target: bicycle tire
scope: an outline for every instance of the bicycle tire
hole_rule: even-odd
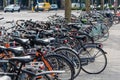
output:
[[[94,43],[94,39],[88,34],[84,32],[81,31],[77,32],[81,35],[84,35],[86,38],[86,44],[87,42],[90,43]]]
[[[103,42],[107,40],[108,40],[109,36],[109,32],[105,34],[104,34],[102,38],[98,39],[97,43],[98,42]]]
[[[66,57],[63,57],[64,56],[58,55],[58,54],[51,54],[46,56],[45,58],[50,64],[52,66],[53,70],[65,70],[65,72],[67,72],[67,74],[65,74],[63,73],[63,75],[61,74],[58,75],[58,78],[60,78],[60,80],[73,80],[74,78],[75,71],[74,68],[72,64]],[[67,75],[69,76],[67,77]],[[65,63],[63,64],[63,63]],[[69,69],[69,71],[68,70]],[[61,78],[62,78],[62,79]],[[58,80],[59,80],[59,79]]]
[[[109,27],[108,29],[107,25],[103,24],[101,24],[101,34],[98,40],[96,41],[101,42],[103,42],[107,40],[109,36]]]
[[[88,45],[86,46],[83,47],[85,48],[81,48],[79,52],[79,57],[81,58],[82,70],[87,73],[90,74],[98,74],[102,72],[102,70],[103,72],[106,67],[107,65],[107,58],[105,54],[107,52],[102,51],[104,50],[102,49],[101,48],[94,45],[92,46],[91,44],[90,46]],[[96,54],[93,53],[93,50],[95,53],[95,49],[99,51],[100,53],[101,51],[101,55],[98,53]],[[98,60],[98,63],[97,60],[99,58],[96,58],[101,56],[102,55],[104,57],[99,59],[101,60]],[[98,65],[95,65],[95,63],[96,61],[97,62],[96,64]],[[96,55],[99,54],[99,56]]]
[[[81,70],[81,62],[77,52],[73,49],[66,47],[61,47],[56,49],[53,51],[57,54],[59,54],[66,57],[68,59],[74,64],[75,73],[74,78],[76,78],[79,74]]]

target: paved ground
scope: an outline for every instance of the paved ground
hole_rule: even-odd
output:
[[[6,21],[7,20],[14,20],[23,19],[27,20],[25,19],[29,20],[27,19],[39,20],[43,20],[41,21],[47,20],[47,17],[51,15],[57,14],[63,16],[64,16],[64,11],[63,10],[53,11],[55,10],[51,11],[47,12],[49,11],[38,12],[26,11],[21,11],[20,13],[16,12],[13,13],[9,12],[4,13],[3,11],[0,11],[0,17],[4,17]],[[73,14],[74,12],[77,16],[79,14],[78,11],[73,11]]]
[[[104,44],[104,48],[103,48],[108,54],[107,55],[108,63],[107,67],[104,72],[100,73],[102,74],[93,75],[87,74],[83,72],[81,72],[80,76],[75,80],[115,80],[113,79],[118,80],[120,80],[120,60],[119,62],[120,56],[120,26],[119,28],[120,24],[119,25],[114,25],[110,30],[110,36],[109,38],[106,42],[102,43]]]
[[[104,44],[104,48],[103,49],[108,53],[107,55],[108,61],[108,65],[104,72],[100,73],[102,74],[93,75],[87,74],[83,72],[81,72],[81,74],[74,80],[112,80],[117,79],[115,80],[120,80],[120,60],[119,62],[120,56],[120,24],[116,25],[114,25],[110,30],[110,36],[109,38],[106,42],[102,43]],[[52,15],[56,13],[59,15],[63,15],[62,16],[64,15],[64,11],[59,10],[59,11],[41,12],[35,13],[37,12],[32,13],[31,11],[23,11],[19,13],[18,12],[12,13],[5,13],[1,11],[0,14],[1,14],[0,17],[4,17],[5,19],[3,20],[11,20],[26,19],[41,20],[39,21],[43,20],[41,21],[47,20],[47,16]],[[76,11],[73,11],[74,14],[78,15],[80,13],[76,13]]]

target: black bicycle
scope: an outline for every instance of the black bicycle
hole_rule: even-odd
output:
[[[56,54],[52,54],[46,55],[46,56],[41,53],[38,50],[38,53],[33,55],[34,54],[28,55],[30,56],[15,57],[11,57],[11,56],[8,52],[8,51],[12,51],[12,52],[16,50],[11,49],[11,50],[7,48],[8,49],[1,47],[0,48],[1,53],[2,51],[1,55],[2,53],[0,60],[0,74],[1,76],[6,75],[10,76],[13,80],[35,80],[42,79],[49,80],[60,79],[69,80],[73,80],[74,72],[75,74],[74,69],[74,67],[73,67],[71,62],[66,58],[60,55]],[[3,52],[4,54],[4,55],[2,54]]]

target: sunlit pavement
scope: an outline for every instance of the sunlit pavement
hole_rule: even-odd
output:
[[[81,71],[80,75],[74,80],[115,80],[113,79],[119,80],[120,78],[120,24],[116,24],[118,25],[113,25],[113,26],[110,30],[110,35],[108,40],[103,43],[104,47],[103,48],[107,53],[108,64],[107,67],[104,72],[101,73],[96,75],[92,75],[85,73]],[[10,12],[4,13],[2,10],[0,13],[0,17],[4,17],[5,22],[6,21],[13,20],[17,21],[15,20],[23,19],[27,20],[32,19],[36,21],[37,20],[42,21],[46,21],[48,16],[56,14],[64,16],[64,12],[63,10],[59,10],[57,11],[51,11],[47,12],[49,11],[40,12],[24,11],[19,12],[21,13],[16,12],[12,13]],[[72,11],[73,14],[79,15],[80,13],[77,11]]]
[[[118,25],[113,25],[109,32],[110,32],[110,35],[108,40],[104,42],[103,43],[104,47],[103,48],[107,53],[108,64],[107,67],[102,73],[94,75],[90,74],[87,74],[83,72],[81,72],[78,78],[74,80],[115,80],[113,79],[119,80],[120,78],[120,24],[116,24]]]

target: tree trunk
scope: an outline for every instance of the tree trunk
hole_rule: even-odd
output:
[[[108,0],[109,5],[111,5],[111,0]]]
[[[114,7],[115,5],[114,10],[115,15],[117,13],[118,1],[119,0],[114,0]]]
[[[65,0],[65,17],[67,22],[71,22],[71,0]]]
[[[86,12],[89,13],[90,11],[90,0],[86,0],[85,2],[86,6]]]
[[[5,7],[7,5],[6,0],[3,0],[3,7]]]
[[[16,4],[16,0],[14,0],[14,4]]]
[[[61,8],[64,9],[65,7],[65,0],[61,0]]]
[[[101,10],[104,10],[104,0],[101,0]]]
[[[28,9],[30,9],[32,5],[31,4],[32,0],[28,0]]]

